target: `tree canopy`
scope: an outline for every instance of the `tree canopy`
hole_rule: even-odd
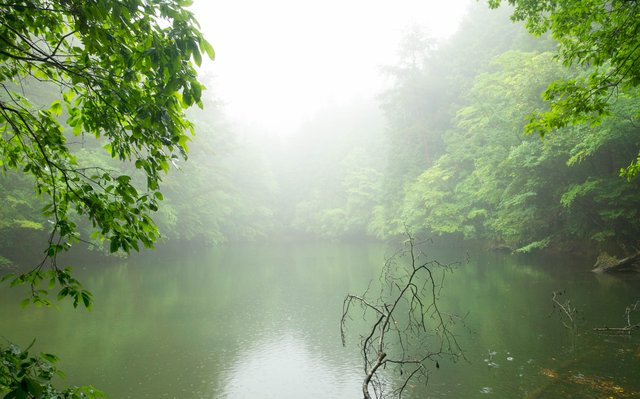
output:
[[[89,294],[78,290],[74,280],[56,266],[56,255],[81,238],[72,215],[81,215],[89,219],[98,238],[109,240],[111,252],[137,250],[142,245],[150,248],[159,235],[150,215],[163,197],[158,187],[163,175],[174,160],[186,156],[192,126],[183,111],[194,104],[201,105],[202,86],[197,79],[196,66],[201,63],[203,53],[213,58],[213,49],[200,32],[193,14],[184,8],[191,2],[184,0],[102,0],[98,1],[60,0],[24,0],[4,3],[0,19],[0,164],[4,173],[19,171],[32,177],[37,195],[43,199],[44,211],[50,225],[50,237],[44,260],[36,269],[17,278],[14,283],[26,282],[34,285],[44,277],[43,270],[47,263],[52,266],[51,279],[64,287],[59,294],[73,296],[76,305],[79,301],[90,302]],[[130,175],[111,168],[82,163],[73,150],[86,145],[89,138],[95,138],[113,158],[132,165],[146,177],[145,187],[135,187]],[[56,93],[53,98],[43,98],[43,92]],[[34,300],[40,300],[40,291],[34,291]]]
[[[638,125],[638,87],[619,87],[604,105],[603,114],[583,113],[584,124],[577,116],[554,128],[559,134],[546,135],[544,140],[524,134],[554,112],[554,105],[540,96],[548,87],[580,79],[598,69],[593,65],[567,65],[558,54],[558,43],[548,36],[533,38],[521,23],[510,23],[507,19],[514,9],[483,10],[483,4],[477,4],[454,36],[434,48],[425,49],[423,69],[408,71],[396,69],[399,78],[387,98],[395,107],[386,107],[388,119],[387,132],[390,167],[385,170],[382,191],[393,195],[381,196],[374,205],[369,231],[380,238],[401,234],[405,225],[414,231],[481,241],[495,248],[527,253],[543,249],[549,251],[583,249],[625,253],[638,244],[638,180],[628,181],[619,177],[621,169],[628,170],[630,161],[637,156],[640,145]],[[422,142],[414,137],[441,143],[436,153],[401,151],[411,145],[422,148]],[[405,83],[410,82],[438,82],[429,84]]]
[[[547,110],[533,114],[527,126],[528,132],[537,132],[543,135],[553,130],[572,124],[587,122],[593,124],[599,123],[611,112],[612,100],[640,85],[640,6],[637,1],[619,0],[581,0],[560,2],[552,0],[506,0],[514,9],[511,20],[524,22],[529,32],[537,36],[549,32],[558,45],[557,54],[564,65],[570,67],[578,66],[588,68],[568,79],[554,81],[548,86],[543,95],[549,106]],[[629,178],[640,173],[640,166],[636,160],[621,172]],[[503,0],[488,0],[489,7],[497,8]],[[635,118],[640,117],[640,111],[636,110]]]

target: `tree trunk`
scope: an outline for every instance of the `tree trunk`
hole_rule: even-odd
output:
[[[598,273],[607,272],[640,271],[640,252],[637,253],[620,260],[605,253],[602,253],[597,260],[592,271]]]

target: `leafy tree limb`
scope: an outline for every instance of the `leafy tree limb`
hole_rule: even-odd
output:
[[[82,239],[72,216],[81,214],[90,221],[97,237],[109,241],[110,252],[139,250],[140,246],[151,247],[159,235],[151,216],[163,198],[159,185],[173,158],[186,157],[191,126],[183,111],[194,104],[201,105],[202,85],[198,82],[195,67],[201,63],[203,53],[213,58],[213,49],[200,33],[193,14],[184,8],[191,2],[183,0],[143,0],[90,2],[74,0],[23,0],[4,2],[0,16],[0,164],[4,173],[15,171],[31,176],[37,194],[46,204],[42,211],[52,225],[43,261],[29,272],[12,278],[12,284],[31,284],[33,302],[47,304],[46,290],[37,288],[45,278],[62,286],[58,296],[70,296],[78,303],[90,304],[92,297],[56,265],[56,256]],[[80,163],[74,154],[69,137],[93,137],[104,146],[112,158],[134,165],[146,177],[146,188],[135,187],[130,175]],[[37,90],[57,93],[54,99],[42,99]],[[44,273],[47,265],[52,272]]]
[[[536,36],[549,32],[558,45],[557,54],[565,66],[585,68],[576,77],[551,83],[542,95],[548,102],[548,111],[533,113],[525,130],[544,135],[556,129],[581,123],[598,124],[611,113],[612,100],[640,85],[640,5],[637,1],[621,0],[579,0],[571,1],[539,0],[506,0],[515,8],[511,18],[515,21],[524,21],[529,32]],[[629,179],[640,173],[638,162],[634,161],[620,172]],[[503,0],[487,0],[490,8],[498,8]],[[636,112],[635,119],[640,118],[640,112]]]
[[[31,288],[30,302],[49,306],[48,291],[59,285],[58,298],[71,297],[74,306],[91,306],[92,297],[71,274],[70,269],[57,266],[58,255],[82,239],[75,221],[78,215],[91,222],[95,238],[109,241],[110,252],[138,250],[142,246],[151,248],[158,237],[158,230],[151,216],[163,198],[159,185],[174,159],[186,157],[193,127],[184,114],[194,104],[202,107],[202,85],[197,79],[196,67],[202,63],[202,54],[214,58],[213,48],[204,38],[192,13],[184,8],[191,3],[187,0],[10,0],[2,3],[0,17],[0,168],[6,178],[13,172],[29,176],[37,194],[45,204],[42,212],[50,225],[48,243],[42,259],[28,272],[2,276],[2,281],[10,280],[12,286],[26,284]],[[14,346],[0,348],[0,391],[8,399],[99,397],[99,393],[89,388],[54,389],[50,382],[55,372],[53,354],[34,357]],[[145,187],[136,186],[130,174],[81,162],[73,150],[73,137],[78,137],[84,147],[87,138],[95,138],[94,146],[103,146],[112,158],[134,166],[144,177]],[[49,282],[48,289],[41,288],[43,282]]]
[[[0,392],[9,392],[2,398],[7,399],[92,399],[104,397],[103,393],[90,386],[76,387],[70,387],[60,391],[52,385],[52,378],[57,375],[63,375],[55,366],[58,360],[57,356],[47,353],[42,353],[38,356],[30,356],[29,351],[33,345],[33,341],[24,351],[16,345],[10,345],[0,350],[0,388]]]

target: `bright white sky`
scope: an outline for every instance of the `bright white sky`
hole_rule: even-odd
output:
[[[411,25],[421,25],[436,38],[446,37],[454,32],[469,0],[196,0],[190,9],[195,12],[203,32],[216,50],[216,60],[204,68],[207,74],[215,76],[213,93],[227,103],[226,111],[232,118],[279,135],[286,135],[319,110],[330,105],[346,104],[359,97],[369,97],[379,92],[383,80],[379,72],[380,66],[393,64],[400,40]]]

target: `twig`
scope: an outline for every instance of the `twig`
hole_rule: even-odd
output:
[[[388,365],[393,365],[402,377],[399,387],[392,390],[390,394],[401,398],[405,389],[414,377],[428,379],[429,366],[434,364],[439,367],[438,359],[444,356],[448,356],[454,359],[463,355],[455,335],[450,329],[454,322],[453,318],[443,312],[437,304],[443,280],[435,272],[445,273],[453,264],[444,265],[434,260],[422,261],[424,254],[418,250],[415,239],[407,232],[405,247],[386,261],[381,276],[381,291],[377,298],[369,298],[366,293],[362,295],[347,294],[343,302],[343,312],[341,322],[341,334],[343,345],[346,341],[346,322],[351,319],[352,305],[357,302],[365,312],[371,309],[376,315],[375,321],[361,338],[361,351],[364,362],[365,377],[362,386],[363,398],[371,399],[369,388],[373,387],[376,398],[384,397],[384,382],[377,378],[377,373]]]
[[[605,327],[593,328],[594,331],[606,332],[621,333],[627,333],[629,334],[635,330],[640,328],[640,323],[631,324],[631,314],[639,310],[640,306],[640,299],[633,304],[626,307],[625,312],[625,317],[627,325],[623,327]]]
[[[577,314],[577,309],[571,305],[571,302],[568,298],[563,304],[558,300],[558,296],[563,295],[564,292],[560,291],[554,291],[553,293],[552,300],[554,304],[554,308],[556,305],[561,311],[564,316],[569,320],[569,325],[562,319],[562,324],[567,328],[575,331],[577,327],[575,319],[575,315]]]

